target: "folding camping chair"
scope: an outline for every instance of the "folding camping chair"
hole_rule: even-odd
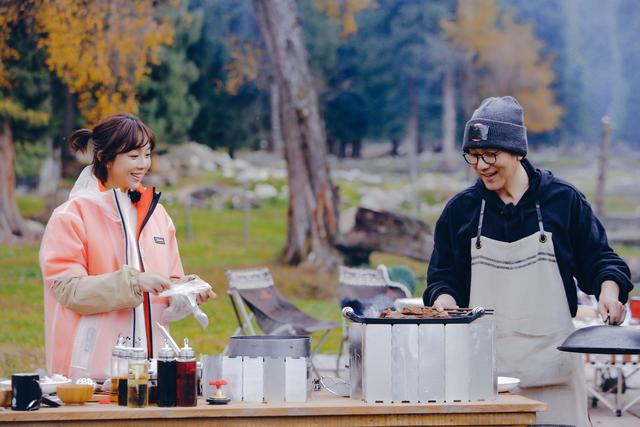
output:
[[[590,354],[586,354],[585,361],[594,367],[594,379],[593,386],[587,385],[587,391],[592,397],[592,406],[595,407],[599,401],[606,405],[616,416],[620,416],[634,405],[640,400],[639,395],[623,406],[622,395],[626,390],[625,381],[633,375],[639,374],[640,370],[640,355],[634,354],[614,354],[610,355]],[[605,393],[615,390],[615,394],[612,402],[605,397]],[[624,373],[623,368],[632,368],[629,372]],[[611,375],[611,371],[615,371],[615,377]]]
[[[403,283],[391,281],[386,268],[384,265],[378,265],[377,269],[370,269],[356,268],[341,266],[339,268],[339,281],[341,304],[341,308],[348,306],[352,306],[356,312],[366,308],[367,302],[375,301],[376,297],[384,296],[388,297],[379,301],[382,303],[387,303],[399,298],[410,298],[412,295],[409,289]],[[342,317],[342,336],[339,348],[336,370],[336,375],[338,375],[341,357],[345,343],[348,339],[348,330],[346,321]],[[377,307],[383,309],[388,307]]]
[[[330,331],[338,326],[338,322],[319,320],[302,312],[288,301],[277,289],[268,268],[257,268],[259,269],[225,270],[228,286],[228,292],[239,326],[233,334],[257,335],[251,320],[255,319],[263,333],[267,335],[310,335],[316,332],[324,332],[318,342],[311,351],[311,364],[317,376],[319,374],[312,360],[326,340]],[[246,307],[250,308],[251,314],[249,314]]]

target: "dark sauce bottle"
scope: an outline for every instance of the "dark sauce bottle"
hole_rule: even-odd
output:
[[[197,384],[196,363],[194,350],[188,346],[188,338],[184,338],[184,347],[180,351],[176,364],[176,406],[188,407],[197,405],[197,392],[196,388]]]
[[[176,406],[176,365],[175,354],[165,341],[165,346],[158,352],[157,371],[157,404],[161,407],[169,407]]]
[[[117,398],[119,406],[127,406],[128,378],[128,364],[132,349],[131,347],[124,347],[121,352],[121,356],[119,362],[119,373],[117,381],[118,389],[118,393]]]

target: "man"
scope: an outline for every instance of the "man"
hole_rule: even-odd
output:
[[[586,390],[581,356],[559,352],[556,348],[573,330],[571,319],[577,311],[576,285],[586,293],[598,296],[600,316],[611,324],[621,324],[625,315],[624,304],[632,287],[628,266],[609,247],[605,231],[583,195],[571,185],[553,176],[549,171],[537,169],[527,160],[527,137],[522,108],[514,97],[486,98],[465,126],[463,145],[464,157],[478,175],[477,183],[450,199],[435,228],[435,244],[428,271],[428,286],[423,297],[425,304],[441,310],[461,306],[482,306],[495,309],[497,369],[499,375],[519,377],[522,394],[547,403],[549,409],[538,416],[539,422],[587,426]]]

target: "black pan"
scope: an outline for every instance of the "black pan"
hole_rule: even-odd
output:
[[[578,329],[566,338],[562,345],[557,348],[561,351],[580,353],[607,354],[640,354],[640,329],[636,328],[619,326],[605,325],[593,326]]]

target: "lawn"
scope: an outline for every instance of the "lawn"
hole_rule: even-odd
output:
[[[185,242],[185,217],[182,208],[176,204],[166,206],[177,227],[182,259],[186,272],[198,274],[212,285],[219,298],[202,306],[210,320],[209,327],[203,331],[192,316],[172,324],[171,331],[175,339],[181,342],[183,336],[189,337],[192,345],[199,354],[213,354],[221,352],[238,325],[226,292],[224,269],[263,266],[269,267],[280,290],[304,311],[319,318],[339,320],[337,273],[323,274],[283,265],[278,262],[286,237],[286,202],[274,200],[249,213],[249,242],[243,242],[243,212],[227,209],[217,211],[192,209],[193,239]],[[0,246],[0,377],[6,377],[16,371],[30,371],[44,367],[43,330],[43,288],[39,270],[37,245]],[[408,264],[423,280],[427,268],[421,263],[389,255],[373,254],[371,263]],[[29,216],[37,216],[42,208],[42,201],[33,197],[20,197],[19,204],[22,212]],[[336,353],[339,345],[341,330],[335,329],[324,346],[324,351]]]
[[[265,202],[260,208],[249,211],[248,242],[243,241],[243,212],[230,209],[212,210],[192,209],[193,240],[185,241],[185,215],[180,205],[166,205],[177,227],[183,264],[187,273],[195,273],[212,284],[219,298],[202,306],[208,315],[211,322],[207,330],[202,330],[192,316],[172,324],[172,334],[178,342],[187,335],[198,354],[213,354],[221,352],[237,326],[235,316],[226,293],[225,269],[264,266],[269,267],[280,291],[305,312],[323,319],[340,320],[337,273],[319,274],[308,270],[283,265],[278,262],[286,237],[286,201]],[[6,377],[16,371],[30,371],[44,367],[42,285],[38,263],[38,245],[0,246],[0,358],[0,377]],[[374,253],[371,260],[372,264],[409,265],[419,278],[416,296],[421,295],[425,285],[426,264],[400,257]],[[29,196],[19,198],[20,209],[26,217],[37,217],[43,209],[43,203],[39,198]],[[324,346],[324,352],[337,353],[341,330],[335,329]],[[639,257],[639,248],[616,248],[621,255]],[[439,195],[429,195],[429,200],[440,201]],[[619,200],[612,200],[610,209],[619,204]]]

